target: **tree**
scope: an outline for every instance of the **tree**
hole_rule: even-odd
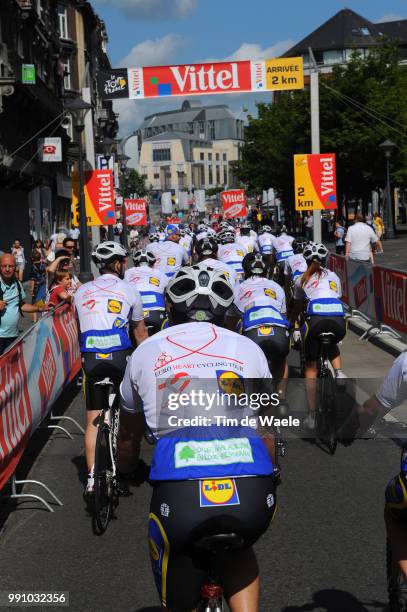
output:
[[[392,173],[399,186],[407,186],[407,99],[405,95],[407,83],[407,69],[399,63],[398,48],[394,45],[384,44],[370,52],[368,58],[362,58],[356,51],[347,65],[334,67],[331,78],[320,77],[320,118],[321,152],[335,152],[337,157],[337,178],[339,197],[370,199],[371,190],[385,183],[385,162],[378,145],[387,138],[395,139],[399,147],[399,154],[392,159]],[[257,104],[258,117],[249,116],[249,124],[246,131],[246,141],[242,148],[242,160],[236,164],[238,176],[250,189],[259,192],[272,186],[276,188],[286,205],[291,205],[294,196],[293,173],[293,154],[311,152],[310,125],[310,96],[308,88],[301,91],[279,92],[272,104]]]
[[[130,169],[128,175],[126,182],[126,188],[127,194],[136,194],[140,197],[147,195],[147,190],[144,178],[134,169]]]

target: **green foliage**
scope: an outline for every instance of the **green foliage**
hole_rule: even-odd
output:
[[[147,193],[147,189],[145,183],[145,181],[139,173],[134,169],[130,169],[128,175],[128,179],[126,182],[126,190],[127,194],[136,194],[140,197],[144,197]]]
[[[335,67],[329,78],[320,77],[320,118],[321,152],[335,152],[337,157],[337,178],[339,197],[368,199],[372,189],[383,186],[385,181],[385,165],[384,156],[378,145],[388,137],[397,143],[399,148],[391,163],[393,178],[399,186],[407,187],[407,68],[399,64],[398,48],[393,45],[385,45],[371,51],[370,55],[364,60],[356,51],[347,65]],[[242,160],[236,164],[239,179],[245,183],[249,189],[258,192],[271,186],[277,189],[286,204],[290,204],[294,196],[293,173],[293,154],[311,152],[310,117],[310,89],[299,91],[277,93],[272,104],[258,103],[258,118],[250,117],[246,133],[247,140],[242,148]],[[342,97],[355,99],[360,107]]]

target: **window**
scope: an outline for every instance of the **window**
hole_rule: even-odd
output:
[[[70,65],[70,61],[71,60],[67,59],[66,63],[62,64],[64,65],[64,89],[67,90],[71,90],[71,86],[72,86],[71,82]]]
[[[209,166],[208,169],[208,181],[209,185],[213,185],[213,170],[212,166]]]
[[[203,121],[199,121],[199,137],[200,139],[204,139],[205,137],[205,122]]]
[[[204,152],[200,152],[200,160],[203,161],[204,161]]]
[[[160,174],[158,173],[154,173],[153,177],[155,178],[153,179],[158,179],[160,178]]]
[[[205,184],[205,169],[204,165],[201,165],[200,170],[200,185],[203,187]]]
[[[358,28],[352,28],[352,35],[355,36],[371,36],[370,30],[366,27],[360,27]]]
[[[69,38],[68,31],[68,26],[67,9],[65,8],[61,8],[61,6],[58,10],[59,30],[60,37],[64,39],[68,39]]]
[[[209,139],[214,140],[215,138],[215,122],[214,120],[210,120],[208,123],[209,127]]]
[[[216,167],[216,184],[219,185],[220,185],[221,181],[220,176],[220,167],[218,164]]]
[[[324,51],[323,54],[323,58],[324,64],[329,64],[327,65],[342,63],[343,59],[343,55],[342,50],[331,50],[329,51]]]
[[[223,161],[227,161],[227,153],[223,153]]]
[[[212,153],[208,153],[208,161],[212,161]]]
[[[216,153],[216,161],[219,161],[220,159],[220,154],[218,153]]]
[[[194,124],[191,122],[187,124],[188,126],[188,131],[190,134],[194,134]]]
[[[158,149],[153,149],[153,162],[171,161],[171,149],[169,148],[156,148]]]

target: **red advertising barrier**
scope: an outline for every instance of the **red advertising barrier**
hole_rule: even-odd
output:
[[[407,334],[407,275],[401,271],[391,269],[379,266],[373,266],[374,290],[374,295],[376,311],[376,315],[379,320],[403,333]]]
[[[329,259],[329,267],[332,271],[336,273],[339,278],[341,282],[342,290],[342,300],[345,304],[349,305],[349,294],[347,274],[347,260],[342,256],[334,254],[330,254]]]
[[[63,389],[76,375],[80,369],[80,357],[76,321],[72,307],[66,304],[57,309],[53,314],[47,315],[25,333],[18,342],[0,358],[0,491],[15,471],[31,436],[44,418]]]
[[[244,189],[238,189],[221,192],[222,199],[223,213],[224,218],[232,218],[247,217],[247,207],[245,193]]]

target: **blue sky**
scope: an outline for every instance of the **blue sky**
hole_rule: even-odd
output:
[[[270,0],[93,0],[94,7],[106,24],[109,37],[109,53],[113,67],[157,65],[180,63],[192,63],[213,59],[254,59],[278,56],[344,7],[349,8],[374,22],[379,21],[407,18],[407,0],[348,0],[344,3],[336,0],[289,0],[284,2]],[[125,135],[136,129],[144,115],[179,107],[182,100],[178,98],[157,100],[135,101],[116,101],[115,111],[120,113],[121,135]],[[242,117],[244,107],[254,111],[256,100],[269,100],[269,94],[221,95],[202,98],[205,103],[226,103]]]

